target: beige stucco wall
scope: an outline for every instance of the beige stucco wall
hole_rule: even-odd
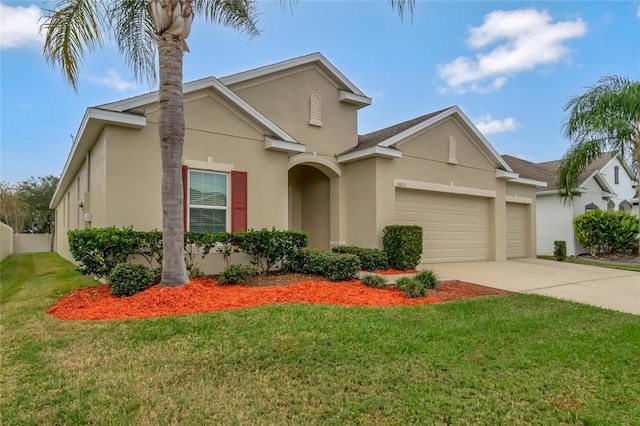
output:
[[[0,262],[4,260],[8,256],[13,254],[13,229],[9,226],[3,223],[0,223]]]
[[[307,64],[283,71],[238,83],[230,86],[232,90],[301,143],[305,144],[308,152],[315,152],[328,159],[333,160],[335,155],[357,145],[357,106],[339,101],[339,85],[316,64]],[[321,127],[310,125],[310,100],[312,93],[321,97]]]

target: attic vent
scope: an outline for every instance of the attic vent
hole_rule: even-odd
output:
[[[452,164],[456,164],[458,163],[457,158],[457,142],[455,137],[450,135],[449,140],[449,148],[448,163]]]
[[[310,117],[309,124],[315,126],[322,126],[323,124],[321,120],[321,101],[320,96],[316,94],[312,94],[310,100]]]

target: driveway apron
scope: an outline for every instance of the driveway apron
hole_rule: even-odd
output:
[[[640,273],[606,268],[536,259],[517,259],[497,262],[490,261],[431,264],[422,264],[418,269],[433,269],[441,279],[453,279],[520,293],[529,293],[549,296],[640,315]]]

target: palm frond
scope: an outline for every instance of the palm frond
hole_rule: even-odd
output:
[[[245,33],[250,37],[258,36],[260,32],[257,27],[258,15],[255,0],[200,0],[193,3],[193,8],[196,16],[203,16],[209,21],[217,23],[230,28],[238,30]]]
[[[412,21],[414,15],[415,9],[415,0],[389,0],[391,7],[397,11],[401,20],[403,20],[406,14],[408,14]]]
[[[83,61],[84,56],[87,52],[91,52],[97,47],[101,47],[103,43],[102,31],[105,27],[107,13],[104,7],[105,3],[97,0],[60,0],[56,5],[54,10],[50,10],[40,30],[45,32],[46,36],[43,51],[46,61],[56,68],[61,69],[63,75],[73,88],[77,91],[79,72],[79,68]]]
[[[108,11],[111,24],[119,51],[126,63],[132,70],[137,81],[146,81],[151,87],[157,80],[157,63],[156,59],[157,49],[157,37],[154,31],[151,18],[146,10],[146,0],[115,0]]]

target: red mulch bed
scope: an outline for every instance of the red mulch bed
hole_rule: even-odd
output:
[[[374,271],[375,273],[383,275],[390,275],[409,274],[413,274],[418,273],[418,271],[414,269],[404,270],[398,270],[391,268],[384,270],[378,270]]]
[[[438,290],[430,290],[425,298],[406,299],[397,288],[375,289],[366,286],[356,280],[339,282],[320,281],[318,276],[302,276],[312,279],[301,281],[299,274],[281,274],[270,274],[269,278],[258,278],[249,286],[236,285],[224,286],[211,278],[196,279],[179,288],[160,288],[156,285],[142,292],[129,297],[119,297],[110,295],[110,285],[99,285],[76,290],[63,297],[47,310],[50,315],[59,319],[74,320],[114,320],[132,318],[156,317],[244,308],[271,304],[294,303],[332,304],[344,306],[386,306],[432,304],[487,295],[504,294],[509,292],[462,282],[452,282],[442,283]]]

